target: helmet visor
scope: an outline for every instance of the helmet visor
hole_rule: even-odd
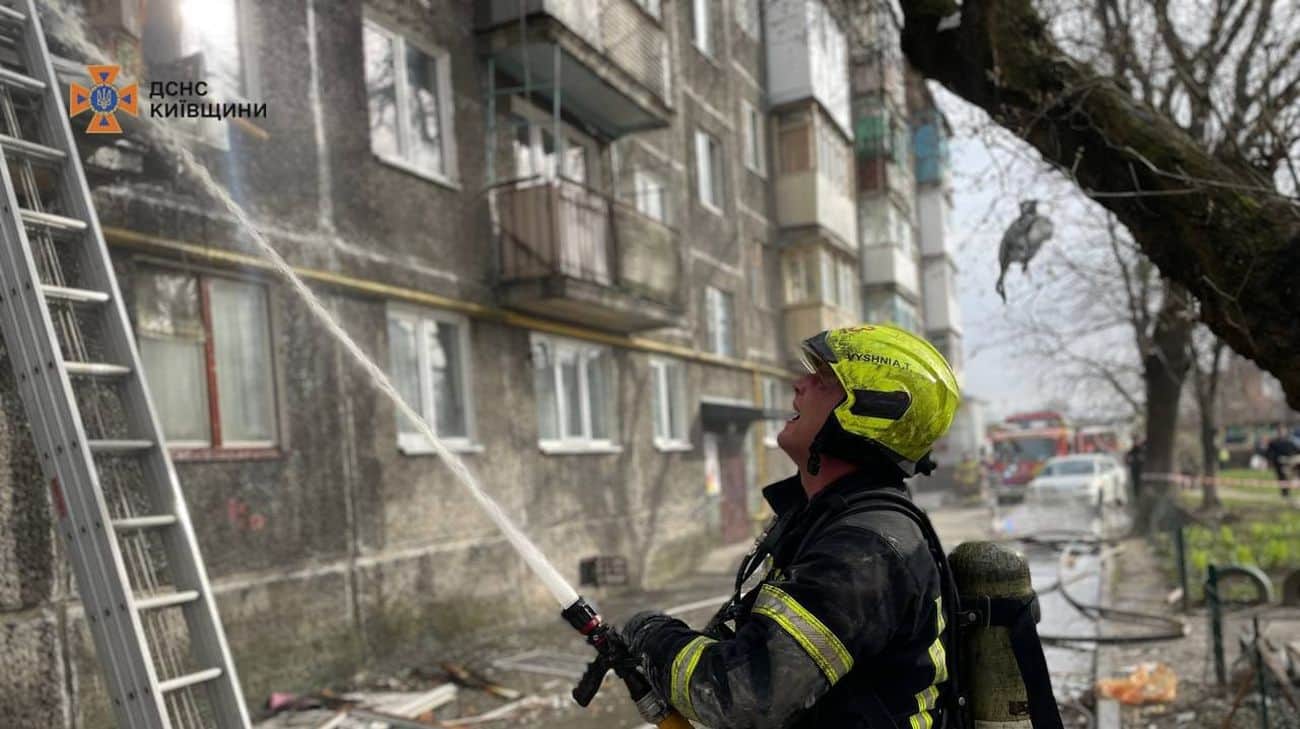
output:
[[[822,332],[803,341],[800,347],[800,362],[809,373],[835,376],[831,364],[836,359],[826,339],[826,332]]]

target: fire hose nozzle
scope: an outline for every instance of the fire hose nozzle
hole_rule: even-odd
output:
[[[689,729],[690,724],[655,693],[647,678],[641,673],[622,636],[611,626],[605,623],[593,607],[581,597],[575,603],[562,611],[562,617],[585,637],[597,651],[597,655],[589,665],[572,692],[573,699],[582,707],[588,706],[600,689],[607,674],[611,669],[623,680],[642,718],[647,722],[663,729]]]

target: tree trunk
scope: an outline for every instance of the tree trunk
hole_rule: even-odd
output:
[[[1167,475],[1175,473],[1175,448],[1181,391],[1190,366],[1189,348],[1194,322],[1185,293],[1176,285],[1167,283],[1148,350],[1143,359],[1146,400],[1146,422],[1147,434],[1143,484],[1140,490],[1138,525],[1151,530],[1160,526],[1172,505],[1172,487]]]
[[[1221,507],[1215,480],[1219,472],[1219,448],[1216,442],[1217,420],[1216,404],[1222,357],[1225,343],[1216,337],[1211,347],[1208,367],[1203,369],[1200,355],[1193,344],[1191,355],[1194,364],[1193,377],[1200,423],[1200,440],[1202,455],[1202,511],[1210,511]]]
[[[1300,327],[1294,326],[1295,303],[1300,293],[1295,272],[1300,269],[1300,218],[1289,201],[1267,190],[1246,159],[1229,150],[1212,151],[1108,77],[1070,57],[1053,39],[1047,22],[1028,0],[899,0],[905,20],[900,41],[909,61],[923,74],[988,112],[994,121],[1019,136],[1122,221],[1144,253],[1159,267],[1162,275],[1185,286],[1199,303],[1199,317],[1228,345],[1279,378],[1291,406],[1300,408]]]
[[[1218,449],[1215,439],[1216,424],[1212,406],[1209,410],[1201,408],[1200,437],[1203,463],[1202,474],[1202,500],[1201,509],[1207,511],[1219,508],[1221,504],[1214,479],[1217,477],[1219,471],[1218,462]]]

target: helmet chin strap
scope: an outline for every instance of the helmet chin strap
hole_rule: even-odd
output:
[[[820,437],[815,437],[809,447],[809,455],[805,470],[810,475],[816,476],[819,473],[821,464],[821,458]]]

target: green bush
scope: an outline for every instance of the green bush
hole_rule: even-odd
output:
[[[1188,525],[1184,531],[1192,599],[1200,600],[1201,587],[1208,565],[1240,564],[1257,566],[1273,579],[1276,587],[1280,587],[1281,579],[1292,570],[1300,568],[1300,511],[1290,509],[1283,511],[1256,507],[1237,510],[1234,515],[1240,520],[1230,523],[1221,523],[1216,526],[1197,524]],[[1166,557],[1167,572],[1172,585],[1177,581],[1176,566],[1171,534],[1160,534],[1154,539],[1158,551]]]

